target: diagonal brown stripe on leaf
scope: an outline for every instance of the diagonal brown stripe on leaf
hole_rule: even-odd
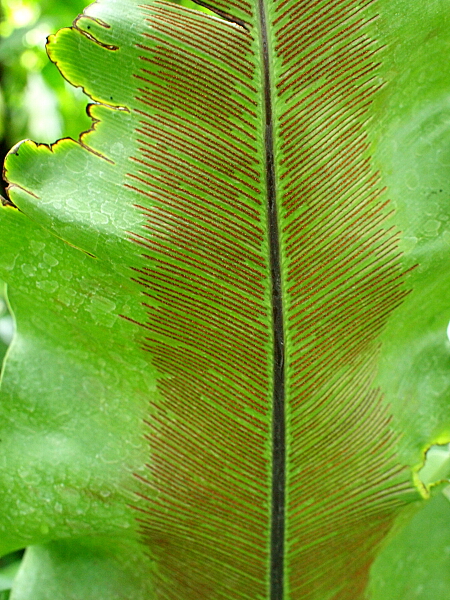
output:
[[[149,421],[151,458],[146,483],[151,488],[149,515],[143,519],[143,533],[161,565],[157,587],[161,598],[197,597],[228,598],[232,588],[234,598],[268,598],[270,586],[272,359],[271,289],[265,181],[260,175],[265,163],[262,57],[255,7],[246,12],[250,32],[231,24],[158,1],[143,7],[146,28],[138,45],[141,69],[136,74],[137,153],[127,184],[146,218],[145,230],[132,236],[150,265],[138,269],[136,280],[144,287],[148,314],[144,346],[161,374],[160,401],[153,405]],[[367,33],[367,24],[376,17],[372,2],[340,1],[329,2],[291,1],[268,4],[271,42],[276,171],[285,322],[287,442],[285,598],[358,598],[364,589],[372,554],[410,490],[407,474],[397,465],[388,409],[372,383],[376,371],[377,335],[407,292],[399,264],[398,231],[384,224],[391,213],[378,173],[371,168],[370,145],[365,128],[373,97],[383,84],[376,74],[381,48]],[[232,4],[217,4],[217,9],[240,18]]]

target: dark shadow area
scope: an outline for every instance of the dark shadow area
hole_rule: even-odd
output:
[[[10,594],[14,579],[17,573],[21,563],[25,550],[19,550],[0,558],[0,600],[9,600]]]

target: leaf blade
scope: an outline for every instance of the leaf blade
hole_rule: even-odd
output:
[[[111,227],[94,226],[69,205],[47,218],[33,198],[11,190],[20,207],[65,240],[93,254],[123,277],[133,294],[132,307],[122,314],[134,333],[159,381],[146,422],[151,459],[135,480],[142,532],[160,565],[154,579],[162,595],[220,597],[269,598],[273,443],[273,297],[268,265],[270,261],[267,208],[268,184],[258,172],[270,155],[264,135],[269,105],[264,103],[264,60],[256,4],[214,3],[214,7],[234,17],[233,24],[156,1],[128,16],[113,2],[103,2],[52,43],[51,55],[64,71],[64,53],[74,54],[68,76],[75,84],[90,85],[86,73],[98,61],[97,89],[87,89],[96,98],[115,103],[122,111],[99,106],[90,110],[107,121],[108,111],[132,132],[122,161],[101,122],[85,139],[98,154],[81,145],[76,151],[88,153],[94,170],[103,169],[114,184],[107,193],[120,200],[126,219],[112,209]],[[266,39],[273,57],[271,99],[276,112],[274,149],[286,326],[288,462],[287,536],[285,582],[286,598],[362,598],[371,561],[402,505],[419,497],[411,479],[411,456],[418,457],[417,443],[409,441],[407,461],[399,449],[403,423],[389,374],[380,377],[377,368],[392,351],[385,339],[380,352],[377,341],[392,310],[410,303],[409,288],[419,286],[412,257],[401,258],[398,219],[385,205],[386,166],[379,177],[380,156],[372,148],[388,146],[373,119],[384,93],[381,74],[393,88],[392,54],[379,52],[382,29],[372,17],[387,10],[384,3],[362,5],[350,1],[308,4],[299,2],[265,3],[272,27]],[[125,16],[132,25],[145,23],[135,39],[121,34]],[[103,64],[114,65],[111,84],[103,71]],[[90,215],[100,212],[90,189]],[[127,58],[132,57],[135,79],[128,77]],[[115,161],[114,169],[97,154]],[[92,40],[90,26],[102,43]],[[248,29],[235,22],[243,17]],[[272,598],[280,591],[272,584]]]

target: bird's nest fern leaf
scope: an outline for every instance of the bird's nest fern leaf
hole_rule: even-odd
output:
[[[406,1],[376,0],[214,0],[198,3],[216,16],[159,0],[101,0],[49,41],[49,55],[71,84],[82,87],[96,103],[89,108],[95,125],[77,142],[65,139],[50,147],[24,142],[11,153],[6,164],[10,203],[4,210],[5,249],[1,265],[18,319],[18,333],[4,375],[5,438],[9,447],[34,435],[43,456],[60,514],[46,514],[44,478],[30,484],[39,497],[24,503],[46,517],[49,525],[32,532],[32,543],[95,532],[113,536],[138,536],[141,555],[149,558],[153,595],[162,599],[356,600],[364,597],[370,564],[403,507],[426,493],[413,479],[428,444],[449,440],[446,328],[448,290],[448,163],[443,154],[448,135],[443,124],[445,84],[437,54],[444,42],[443,8],[428,8],[420,20]],[[80,486],[84,491],[78,508],[57,498]],[[7,531],[8,549],[26,542],[24,532]],[[428,376],[434,367],[442,374],[439,391],[434,394]],[[434,363],[421,371],[414,367],[432,347]],[[416,47],[426,42],[435,60],[421,61]],[[406,93],[428,75],[430,83],[412,99]],[[26,467],[26,459],[13,455],[9,471]],[[53,470],[48,466],[60,447],[64,451]],[[80,469],[65,473],[72,460]]]

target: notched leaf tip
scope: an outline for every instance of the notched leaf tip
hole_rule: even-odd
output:
[[[0,196],[1,205],[4,207],[8,206],[13,208],[19,210],[17,206],[11,199],[9,194],[9,190],[13,187],[11,183],[8,178],[6,164],[8,157],[12,155],[19,156],[19,150],[22,144],[31,140],[22,140],[14,145],[7,154],[4,160],[2,168],[2,179],[7,185],[5,190],[7,195],[6,198]]]
[[[95,104],[104,106],[116,110],[121,110],[129,112],[129,108],[125,106],[109,104],[103,100],[94,96],[93,94],[88,92],[84,85],[74,80],[72,80],[65,74],[64,69],[61,65],[59,60],[54,56],[52,56],[52,47],[57,43],[53,40],[56,40],[58,34],[65,30],[73,30],[75,29],[95,43],[111,50],[117,50],[120,48],[117,46],[103,44],[94,38],[94,37],[75,26],[74,27],[61,29],[55,34],[50,35],[47,39],[46,50],[48,56],[50,60],[58,69],[61,75],[70,86],[81,89],[83,93]],[[114,101],[112,95],[109,100]]]
[[[18,207],[11,201],[9,197],[5,198],[2,196],[0,196],[1,205],[4,207],[11,207],[15,209],[18,209]]]
[[[249,25],[242,20],[224,11],[212,6],[208,3],[201,0],[193,0],[195,4],[199,5],[217,15],[223,19],[229,22],[239,26],[246,30],[248,33],[250,30]]]
[[[105,28],[106,29],[110,29],[111,27],[109,24],[104,21],[100,19],[87,14],[86,11],[93,5],[90,5],[84,9],[82,14],[77,16],[75,20],[73,22],[73,26],[76,26],[77,21],[78,21],[82,18],[88,20],[89,20],[101,27]]]
[[[119,47],[111,44],[106,44],[98,39],[87,30],[79,26],[80,19],[86,19],[85,15],[80,15],[73,23],[72,29],[76,30],[82,35],[86,37],[91,41],[96,44],[108,50],[115,51],[119,49]]]
[[[447,439],[440,443],[430,445],[424,452],[422,464],[415,470],[414,476],[415,482],[424,497],[429,498],[431,493],[431,488],[443,483],[450,483],[450,439]]]

